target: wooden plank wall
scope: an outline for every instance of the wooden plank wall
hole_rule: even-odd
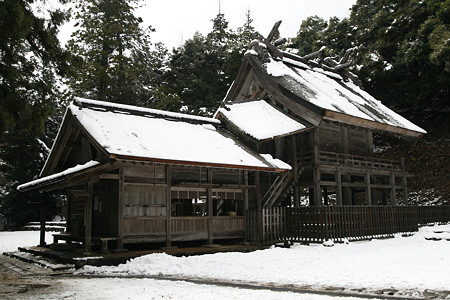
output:
[[[280,207],[264,208],[261,212],[255,211],[249,211],[247,215],[247,236],[249,241],[255,241],[274,242],[278,241],[311,242],[320,242],[330,239],[341,243],[344,239],[353,240],[376,238],[391,236],[395,233],[409,233],[417,231],[419,224],[426,224],[438,222],[443,223],[450,222],[450,206],[430,206],[426,207],[420,206],[323,206],[321,207]],[[258,225],[262,217],[263,236],[258,236]]]
[[[110,237],[117,236],[118,228],[118,187],[117,180],[102,180],[94,185],[94,196],[93,219],[92,235],[96,237]]]

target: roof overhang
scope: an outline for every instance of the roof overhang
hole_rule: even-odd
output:
[[[87,164],[79,166],[76,171],[70,172],[70,168],[64,171],[44,177],[38,179],[18,186],[17,191],[22,192],[34,191],[45,192],[60,189],[76,185],[81,184],[106,172],[109,172],[119,167],[117,163],[113,161],[106,162],[88,165]]]
[[[277,172],[285,172],[290,171],[290,169],[277,167],[261,167],[257,166],[237,165],[216,163],[212,163],[191,161],[174,160],[144,157],[131,156],[116,154],[112,154],[109,156],[113,159],[120,161],[127,161],[148,162],[166,164],[172,165],[195,166],[199,167],[216,168],[236,169],[254,171]]]
[[[361,127],[368,128],[377,131],[382,131],[400,135],[413,138],[419,138],[425,134],[420,132],[410,130],[405,128],[399,127],[394,126],[383,123],[373,121],[348,115],[346,114],[328,110],[325,113],[324,119]]]

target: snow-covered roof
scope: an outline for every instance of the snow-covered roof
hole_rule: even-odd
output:
[[[185,114],[154,109],[140,107],[115,103],[108,102],[75,97],[73,103],[80,107],[91,107],[102,108],[106,110],[112,111],[125,112],[135,114],[139,113],[139,114],[158,117],[169,119],[177,120],[196,121],[206,123],[220,124],[220,121],[212,118],[205,117]]]
[[[257,100],[240,103],[224,103],[224,107],[219,108],[218,113],[223,115],[227,119],[239,128],[245,133],[258,140],[266,140],[300,131],[307,127],[303,124],[298,122],[272,106],[263,100]]]
[[[276,59],[271,57],[269,61],[262,64],[264,70],[281,85],[297,96],[322,109],[388,125],[405,129],[421,133],[426,133],[426,131],[391,110],[351,81],[345,81],[339,74],[315,67],[309,66],[305,64],[293,63],[292,59],[286,58],[282,60]]]
[[[203,164],[207,165],[227,167],[258,168],[270,170],[290,170],[290,166],[279,160],[268,160],[259,154],[243,146],[229,134],[223,130],[217,128],[212,124],[220,124],[219,120],[207,118],[193,117],[194,123],[188,122],[192,116],[151,110],[152,115],[140,114],[133,114],[134,108],[140,112],[148,110],[128,106],[123,110],[121,105],[101,102],[100,105],[88,106],[95,103],[89,100],[78,99],[68,109],[96,142],[109,154],[111,158],[144,160],[170,162]],[[115,108],[113,112],[102,107],[106,106]],[[170,114],[170,119],[165,118]]]
[[[21,190],[30,188],[45,183],[53,182],[64,179],[65,177],[97,166],[100,165],[100,162],[92,160],[84,164],[74,166],[63,171],[31,181],[24,184],[18,186],[16,190]]]

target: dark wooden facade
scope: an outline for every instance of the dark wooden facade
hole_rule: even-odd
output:
[[[68,232],[70,236],[61,236],[60,239],[99,241],[103,239],[117,240],[118,247],[131,243],[141,243],[164,242],[169,246],[175,241],[208,240],[211,244],[216,239],[245,238],[245,212],[249,205],[249,194],[255,194],[255,182],[249,183],[249,171],[150,163],[120,162],[117,168],[94,178],[90,178],[88,182],[67,189],[68,195]],[[251,203],[254,208],[257,203]]]

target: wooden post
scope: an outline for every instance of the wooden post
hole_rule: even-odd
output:
[[[258,224],[259,228],[259,232],[260,238],[262,243],[264,243],[264,230],[263,225],[264,227],[263,218],[262,206],[261,189],[260,174],[257,170],[255,173],[256,188],[257,212],[259,220]]]
[[[46,224],[47,206],[47,202],[45,193],[41,195],[40,206],[40,241],[39,246],[45,246],[46,244],[45,240]]]
[[[328,190],[327,186],[324,186],[323,189],[323,201],[324,199],[323,204],[326,206],[330,205],[329,204],[328,194]]]
[[[395,181],[395,176],[394,172],[392,172],[390,177],[391,193],[391,200],[390,198],[391,203],[389,204],[393,205],[396,205],[396,198]]]
[[[172,227],[171,220],[171,167],[170,165],[166,165],[166,247],[171,247],[171,240]]]
[[[375,188],[371,188],[371,201],[372,205],[378,205],[378,190]],[[373,184],[377,184],[377,177],[375,176],[371,176],[371,181]]]
[[[368,129],[366,131],[365,129],[366,145],[366,151],[368,156],[371,157],[373,156],[373,138],[372,131]]]
[[[365,176],[365,182],[366,186],[365,193],[366,205],[370,206],[371,204],[372,206],[372,202],[371,195],[372,197],[371,189],[370,174],[369,170],[367,170]]]
[[[341,171],[339,167],[338,167],[335,174],[337,184],[336,189],[336,196],[337,204],[339,205],[343,205],[342,192],[342,186]]]
[[[344,126],[340,126],[341,147],[341,151],[344,155],[349,153],[348,132],[348,128]],[[351,205],[352,201],[352,195],[351,188],[346,186],[342,188],[343,204],[344,205]],[[346,174],[343,178],[344,178],[344,181],[348,183],[351,182],[351,176]]]
[[[118,206],[118,226],[117,230],[118,234],[117,248],[119,249],[123,249],[123,226],[124,204],[124,174],[123,170],[124,166],[120,166],[119,171],[119,185]]]
[[[247,225],[249,224],[248,218],[249,198],[249,194],[248,187],[249,183],[248,176],[248,171],[244,171],[243,173],[244,177],[244,183],[245,187],[244,192],[244,209],[245,225],[246,223],[245,230],[245,241],[247,241],[249,240],[249,236],[248,231],[251,230]]]
[[[313,173],[314,195],[314,202],[316,206],[321,206],[322,204],[322,195],[320,181],[321,181],[320,174],[319,165],[318,167],[319,161],[319,137],[317,127],[314,131],[313,154]]]
[[[293,176],[294,183],[293,188],[294,194],[293,192],[294,203],[294,207],[298,207],[299,205],[300,200],[298,184],[298,160],[297,153],[296,136],[292,135],[291,139],[292,149],[291,148],[292,153],[293,165],[292,164],[293,169],[293,173],[294,177]]]
[[[213,206],[212,189],[210,186],[208,189],[207,187],[207,192],[208,212],[208,244],[211,245],[213,244]],[[207,171],[208,177],[208,183],[212,184],[213,180],[213,175],[212,170],[210,167]]]
[[[403,170],[402,178],[403,196],[403,201],[404,205],[407,205],[408,203],[408,195],[407,184],[407,180],[405,168],[405,162],[403,157],[401,158],[402,172]]]
[[[91,251],[91,246],[92,224],[92,219],[93,197],[93,185],[92,181],[89,181],[87,188],[88,195],[85,201],[84,225],[84,252],[88,255]]]

